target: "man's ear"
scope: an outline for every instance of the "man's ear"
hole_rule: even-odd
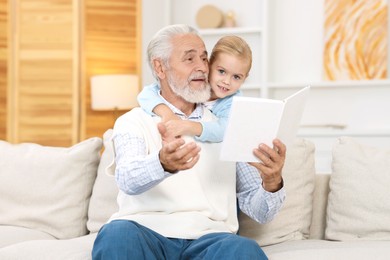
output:
[[[160,79],[164,79],[166,75],[165,74],[165,68],[162,62],[158,59],[154,59],[153,62],[154,69],[156,73],[156,74]]]

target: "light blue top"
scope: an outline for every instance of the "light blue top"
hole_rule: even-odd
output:
[[[205,122],[200,122],[203,128],[202,133],[199,137],[195,136],[195,139],[202,142],[222,142],[224,134],[227,124],[233,96],[241,95],[240,90],[234,94],[230,96],[216,100],[212,107],[208,107],[211,111],[218,119],[213,121]],[[139,105],[150,115],[154,115],[153,110],[158,104],[165,103],[159,94],[160,88],[157,82],[144,87],[137,97]]]

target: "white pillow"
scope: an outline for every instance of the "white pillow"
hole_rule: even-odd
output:
[[[251,238],[257,241],[260,246],[265,246],[283,242],[289,240],[300,240],[308,238],[312,214],[312,206],[315,178],[314,144],[308,140],[300,139],[296,139],[295,143],[287,151],[286,159],[283,174],[284,184],[286,191],[286,200],[281,210],[275,218],[270,222],[266,224],[260,224],[251,219],[243,213],[240,213],[240,227],[239,234]]]
[[[390,149],[380,149],[361,144],[352,138],[348,137],[343,137],[338,139],[333,148],[332,171],[330,182],[330,191],[328,200],[327,215],[327,225],[325,235],[326,239],[333,240],[356,240],[360,239],[371,240],[390,240],[390,191],[389,187],[390,181]]]
[[[96,175],[100,157],[99,152],[102,146],[101,138],[94,137],[68,148],[43,146],[31,143],[13,144],[0,140],[0,188],[1,192],[0,201],[0,225],[6,225],[24,227],[39,230],[52,235],[57,238],[62,239],[72,238],[87,234],[86,226],[88,205]]]
[[[118,211],[117,196],[119,190],[116,184],[114,176],[110,176],[106,173],[106,169],[114,159],[114,149],[113,144],[111,139],[112,133],[112,129],[108,129],[103,136],[103,140],[105,149],[102,155],[98,169],[98,173],[91,197],[88,213],[88,218],[87,227],[90,232],[98,232],[101,227],[107,222],[111,215]]]

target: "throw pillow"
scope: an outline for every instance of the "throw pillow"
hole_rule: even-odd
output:
[[[390,149],[380,149],[361,144],[355,139],[348,137],[342,137],[338,139],[333,148],[332,171],[330,182],[330,191],[328,200],[327,217],[327,225],[325,233],[326,239],[333,240],[356,240],[360,239],[371,240],[390,240],[390,192],[389,188],[390,178]]]
[[[12,144],[0,140],[0,188],[1,192],[0,201],[0,225],[6,225],[24,227],[43,231],[59,239],[72,238],[87,234],[86,226],[88,205],[96,175],[100,157],[99,152],[102,146],[102,139],[96,137],[84,141],[68,148],[44,146],[32,143]]]
[[[117,196],[119,190],[116,184],[114,176],[110,176],[106,173],[106,169],[114,159],[114,149],[113,144],[111,139],[112,133],[112,129],[108,129],[103,136],[103,140],[105,149],[102,155],[98,169],[98,173],[91,197],[88,214],[88,218],[87,227],[90,232],[98,232],[101,227],[107,222],[111,215],[118,211]]]
[[[259,224],[241,212],[239,216],[240,226],[239,234],[248,237],[257,241],[260,246],[265,246],[280,243],[289,240],[299,240],[308,239],[312,213],[312,206],[315,178],[315,173],[314,144],[308,140],[302,139],[297,139],[293,145],[287,151],[285,165],[283,171],[284,184],[286,191],[286,199],[281,210],[275,218],[270,222],[266,224]]]

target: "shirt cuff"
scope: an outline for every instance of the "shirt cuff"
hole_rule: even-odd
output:
[[[155,152],[157,153],[153,153],[147,156],[151,160],[147,160],[151,163],[148,163],[148,167],[156,172],[156,174],[159,174],[163,173],[163,179],[170,177],[173,173],[165,171],[160,161],[159,156],[159,152]],[[174,173],[176,173],[175,171]]]

